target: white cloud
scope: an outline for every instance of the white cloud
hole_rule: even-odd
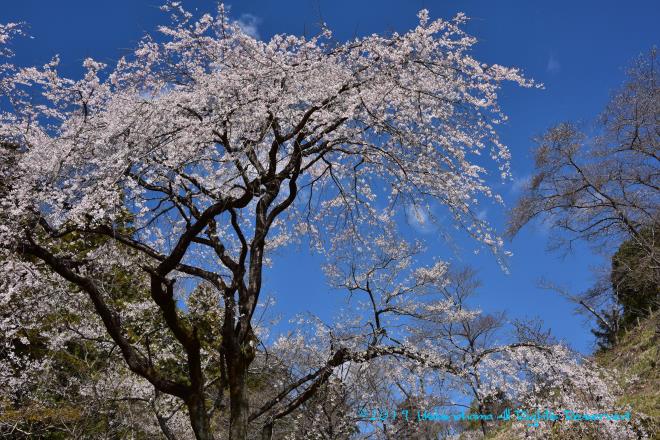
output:
[[[557,73],[561,70],[561,66],[559,61],[555,57],[555,56],[551,54],[547,62],[546,70],[551,73]]]
[[[259,32],[258,27],[262,20],[258,17],[254,15],[247,13],[243,13],[240,17],[236,22],[243,32],[252,37],[256,39],[261,39]]]

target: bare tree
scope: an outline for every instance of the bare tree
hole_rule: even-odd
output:
[[[599,324],[613,332],[619,327],[614,320],[620,313],[608,306],[604,310],[598,310],[595,304],[616,300],[619,285],[625,280],[630,285],[632,280],[643,286],[660,286],[660,92],[657,80],[658,66],[656,49],[636,59],[628,70],[626,83],[615,93],[595,124],[595,133],[585,133],[575,123],[567,122],[556,125],[536,139],[535,162],[536,172],[510,216],[508,232],[513,236],[532,219],[543,218],[553,229],[552,246],[570,249],[575,240],[583,240],[610,254],[625,242],[627,248],[636,248],[634,263],[617,253],[613,261],[613,279],[608,275],[592,289],[580,295],[570,294],[561,289],[563,294],[594,316]]]
[[[660,93],[657,82],[657,57],[654,49],[648,55],[639,58],[629,70],[627,82],[612,98],[599,119],[594,136],[589,136],[580,130],[576,124],[568,122],[554,126],[536,140],[535,162],[536,172],[510,217],[509,234],[515,234],[532,219],[542,216],[557,230],[566,233],[563,245],[579,239],[599,244],[612,243],[619,244],[624,240],[633,236],[648,252],[649,268],[658,271],[657,234],[660,181]],[[651,229],[653,234],[641,234],[644,229]]]

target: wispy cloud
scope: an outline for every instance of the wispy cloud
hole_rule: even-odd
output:
[[[558,59],[552,54],[551,54],[548,59],[546,69],[548,72],[553,74],[558,73],[561,69],[561,65]]]
[[[511,194],[518,194],[527,188],[531,181],[531,175],[527,175],[514,178],[511,187]]]
[[[236,22],[242,31],[256,39],[261,39],[258,28],[262,21],[260,17],[247,13],[243,13],[240,17]]]
[[[423,233],[429,233],[436,229],[430,214],[427,208],[416,205],[406,205],[405,211],[407,220],[410,226],[417,231]]]

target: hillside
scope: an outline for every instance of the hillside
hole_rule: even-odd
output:
[[[617,345],[608,351],[596,354],[596,361],[604,368],[615,370],[619,383],[623,390],[623,395],[619,402],[623,405],[629,404],[633,410],[633,414],[642,413],[648,416],[644,421],[645,425],[656,436],[651,438],[660,439],[660,431],[660,312],[656,313],[633,329],[624,334]]]

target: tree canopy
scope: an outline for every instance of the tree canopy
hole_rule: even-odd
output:
[[[537,387],[547,390],[542,400],[576,408],[612,405],[614,400],[605,380],[585,376],[585,366],[567,348],[527,337],[504,345],[482,340],[497,326],[497,319],[466,309],[461,298],[445,290],[452,283],[445,261],[423,266],[415,259],[422,247],[401,236],[395,217],[405,207],[439,203],[452,213],[455,224],[498,255],[503,243],[474,209],[485,199],[501,200],[484,181],[488,170],[508,177],[510,156],[494,128],[507,119],[499,108],[497,92],[506,81],[525,87],[535,86],[515,69],[478,61],[469,53],[476,40],[461,29],[466,17],[432,21],[425,9],[419,13],[419,24],[407,33],[369,36],[338,43],[327,28],[312,39],[280,34],[265,43],[245,33],[220,5],[216,14],[195,18],[174,1],[163,8],[172,15],[172,25],[159,28],[160,36],[147,36],[112,68],[91,59],[84,60],[85,76],[76,80],[60,76],[57,57],[41,68],[0,64],[0,83],[5,101],[0,109],[0,142],[11,154],[2,167],[0,246],[3,306],[33,306],[32,315],[10,314],[0,325],[15,330],[32,320],[68,309],[75,318],[55,328],[37,328],[54,349],[66,339],[92,341],[103,350],[108,377],[87,384],[103,401],[115,392],[152,410],[151,426],[167,437],[243,439],[284,430],[291,439],[328,429],[345,436],[356,431],[355,409],[369,398],[427,401],[448,382],[483,406],[504,392],[521,400]],[[327,274],[331,283],[360,298],[359,307],[331,325],[314,318],[302,322],[302,329],[266,347],[260,335],[266,330],[254,320],[262,298],[263,272],[274,251],[305,239],[328,257]],[[29,389],[48,362],[35,362],[25,357],[26,369],[5,367],[1,376],[5,383]],[[0,28],[0,44],[19,28],[8,24]],[[633,428],[623,424],[607,428],[627,436]],[[580,392],[552,393],[568,384]],[[16,343],[11,332],[7,347]]]

